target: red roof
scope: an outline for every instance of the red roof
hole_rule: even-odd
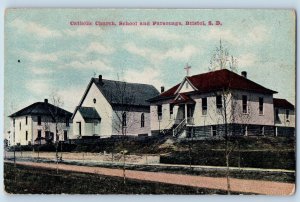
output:
[[[294,109],[294,105],[289,102],[285,99],[281,99],[275,98],[274,97],[273,102],[274,107],[278,108],[289,109],[293,110]]]
[[[184,93],[180,93],[178,98],[172,102],[173,104],[186,103],[195,103],[195,101],[189,97],[189,96]]]
[[[269,94],[273,94],[278,92],[266,88],[242,76],[230,71],[225,69],[210,72],[196,75],[188,77],[187,78],[193,86],[197,88],[197,92],[208,92],[220,90],[225,89],[233,89],[249,91],[260,93]],[[156,97],[149,100],[152,101],[162,99],[169,97],[175,96],[175,91],[179,88],[180,84],[178,84]]]

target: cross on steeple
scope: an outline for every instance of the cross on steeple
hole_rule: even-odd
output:
[[[189,71],[191,68],[192,67],[188,65],[188,63],[185,64],[187,65],[183,68],[186,70],[186,76],[189,76]]]

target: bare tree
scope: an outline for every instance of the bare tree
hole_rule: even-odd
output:
[[[62,160],[62,146],[61,149],[61,155],[59,158],[58,150],[59,142],[60,138],[63,134],[66,122],[66,118],[68,118],[64,113],[62,109],[61,108],[63,107],[64,103],[61,97],[57,93],[53,92],[50,95],[50,99],[52,103],[53,107],[49,110],[54,123],[55,129],[55,134],[54,138],[56,154],[56,164],[58,165],[59,160]],[[57,168],[57,173],[58,171],[58,167]]]
[[[112,127],[114,131],[122,136],[122,145],[123,151],[122,149],[123,167],[123,182],[125,186],[126,184],[126,155],[127,151],[126,150],[125,143],[127,136],[128,132],[133,125],[136,124],[136,120],[134,118],[134,113],[132,113],[134,107],[135,101],[135,94],[130,88],[127,82],[121,81],[115,81],[114,84],[115,89],[115,93],[111,93],[111,101],[115,101],[119,104],[115,104],[115,109],[113,113],[112,122]]]
[[[214,71],[220,69],[228,69],[234,72],[237,72],[238,70],[238,63],[237,59],[232,56],[234,55],[230,55],[228,50],[222,43],[221,39],[220,38],[219,46],[215,48],[215,49],[210,60],[209,72],[210,71]]]

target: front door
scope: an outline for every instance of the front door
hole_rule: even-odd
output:
[[[180,123],[184,118],[185,120],[185,105],[179,105],[177,115],[176,117],[176,121]]]
[[[195,124],[194,123],[194,119],[193,117],[195,106],[195,104],[188,104],[187,107],[187,123],[191,125]]]

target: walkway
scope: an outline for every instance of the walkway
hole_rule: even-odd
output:
[[[153,172],[130,170],[126,170],[126,177],[132,179],[150,181],[180,185],[214,189],[227,190],[226,178],[207,177],[186,175],[180,174],[175,174],[159,172]],[[231,178],[230,181],[231,187],[231,191],[246,193],[250,193],[272,195],[289,195],[294,193],[295,188],[295,184],[291,183],[287,183],[266,181],[253,180],[235,179]],[[37,163],[33,162],[17,162],[17,164],[27,166],[31,166],[39,168],[45,168],[56,169],[58,165],[58,170],[63,170],[67,171],[89,173],[110,176],[123,177],[123,169],[116,169],[96,167],[82,166],[71,165],[61,164]],[[6,161],[4,162],[13,163],[10,161]]]

